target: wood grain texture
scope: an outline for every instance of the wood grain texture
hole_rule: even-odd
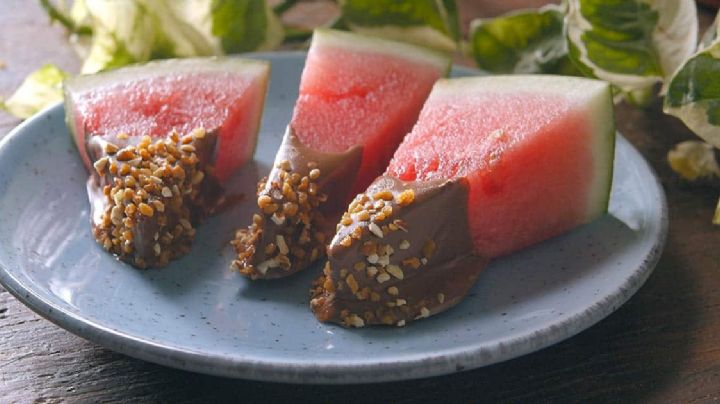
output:
[[[717,199],[717,190],[687,186],[677,181],[665,162],[665,152],[676,142],[692,138],[691,133],[677,120],[662,114],[660,104],[656,103],[644,110],[617,107],[618,127],[643,154],[657,171],[667,192],[671,218],[668,244],[659,265],[646,284],[629,302],[605,320],[569,340],[533,354],[493,366],[443,377],[387,384],[356,386],[297,386],[224,379],[175,370],[133,359],[110,351],[70,334],[36,315],[0,287],[0,402],[125,401],[140,402],[219,402],[236,401],[259,402],[292,401],[308,402],[355,401],[503,401],[512,402],[545,401],[612,401],[699,402],[720,400],[720,253],[720,228],[711,226],[710,218]],[[65,43],[59,30],[49,27],[36,3],[22,0],[1,0],[0,5],[0,58],[9,66],[0,72],[0,96],[7,96],[26,74],[43,62],[53,60],[72,70],[79,64]],[[18,121],[0,114],[0,135],[5,133]],[[702,20],[706,25],[711,17],[705,13]]]

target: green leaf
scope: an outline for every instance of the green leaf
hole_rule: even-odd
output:
[[[570,56],[578,67],[587,75],[608,81],[626,92],[645,89],[670,76],[695,49],[697,38],[698,23],[695,2],[691,0],[569,0],[566,19],[567,35]]]
[[[52,64],[47,64],[29,75],[11,97],[6,100],[2,105],[3,109],[16,116],[24,119],[29,117],[46,107],[62,100],[62,83],[64,79],[68,77],[68,74]]]
[[[211,8],[212,34],[220,39],[224,50],[230,53],[235,53],[271,49],[279,45],[283,38],[282,27],[277,17],[264,0],[213,0]]]
[[[283,37],[282,25],[264,0],[126,0],[118,1],[96,0],[83,0],[94,32],[90,49],[82,69],[82,73],[91,73],[128,64],[161,58],[220,55],[220,54],[270,49],[279,45]]]
[[[56,5],[50,0],[40,0],[41,5],[52,21],[57,21],[71,32],[80,35],[88,35],[92,33],[91,27],[85,25],[79,20],[75,19],[71,12],[69,12]],[[77,2],[81,4],[81,1]]]
[[[560,7],[552,5],[535,10],[522,10],[509,13],[493,19],[476,19],[471,24],[470,43],[473,55],[479,67],[485,70],[496,73],[543,73],[573,75],[580,74],[570,61],[564,33],[564,13]]]
[[[127,64],[146,60],[150,58],[157,31],[143,6],[139,2],[134,0],[121,1],[85,0],[86,7],[92,23],[94,33],[87,58],[85,59],[81,69],[82,73],[93,73],[105,69],[118,67]]]
[[[698,52],[686,61],[670,80],[665,97],[664,111],[679,118],[695,133],[713,146],[720,148],[720,40],[716,40],[711,46]]]
[[[426,46],[448,52],[456,50],[459,37],[459,30],[457,8],[454,0],[339,0],[343,21],[346,26],[352,30],[360,33],[379,36]]]
[[[702,141],[686,141],[676,145],[673,149],[669,151],[667,156],[668,162],[673,170],[683,178],[689,181],[693,181],[715,177],[720,179],[720,167],[716,159],[714,150],[712,146]]]

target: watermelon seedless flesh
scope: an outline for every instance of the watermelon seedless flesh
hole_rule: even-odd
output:
[[[199,220],[214,209],[222,194],[222,185],[233,172],[252,158],[266,93],[269,70],[268,62],[232,58],[198,58],[151,62],[92,75],[74,77],[64,84],[66,120],[81,157],[91,174],[87,187],[92,209],[93,233],[98,242],[108,251],[136,267],[158,267],[189,251]]]
[[[611,188],[615,130],[610,91],[606,84],[593,80],[552,76],[503,76],[497,77],[448,80],[438,83],[427,103],[416,126],[396,153],[387,170],[387,174],[405,181],[420,181],[465,177],[469,180],[468,220],[476,250],[490,258],[508,254],[592,220],[606,212]]]
[[[353,195],[365,189],[373,179],[382,173],[397,147],[416,121],[424,102],[436,81],[447,73],[450,63],[447,57],[427,49],[403,43],[332,30],[315,30],[300,82],[299,94],[287,132],[277,154],[274,167],[258,193],[258,211],[249,227],[238,231],[233,242],[239,255],[232,265],[251,279],[284,277],[301,270],[324,256],[325,246],[334,233],[337,220]]]
[[[460,301],[469,290],[489,259],[509,254],[594,220],[606,212],[611,188],[615,133],[611,90],[606,83],[589,79],[554,76],[490,76],[484,77],[441,80],[434,87],[413,129],[396,151],[384,175],[375,180],[365,192],[357,196],[341,220],[340,228],[328,248],[328,261],[316,286],[311,306],[318,319],[355,327],[371,324],[401,325],[443,311]]]

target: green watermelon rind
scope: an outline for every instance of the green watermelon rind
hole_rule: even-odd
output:
[[[592,149],[595,178],[588,194],[588,208],[584,222],[589,222],[608,212],[612,183],[614,159],[615,138],[616,134],[611,86],[606,82],[598,80],[578,77],[543,75],[497,75],[493,76],[441,79],[436,83],[433,92],[436,96],[452,96],[465,93],[475,88],[478,93],[485,91],[516,93],[520,91],[527,93],[536,93],[540,95],[556,94],[563,97],[577,96],[580,100],[588,100],[589,114],[593,135]]]
[[[444,76],[447,76],[451,67],[451,60],[442,52],[416,45],[372,36],[355,33],[324,28],[314,30],[312,42],[312,46],[318,48],[330,47],[337,48],[353,52],[365,52],[371,54],[378,54],[396,57],[423,64],[429,64],[442,71]]]
[[[270,63],[266,61],[234,57],[201,57],[197,58],[172,59],[152,61],[89,75],[79,75],[64,81],[63,86],[64,102],[66,114],[66,124],[79,150],[82,147],[75,124],[75,108],[71,94],[122,83],[164,77],[170,74],[217,72],[239,73],[250,76],[262,77],[261,87],[267,89],[270,67]],[[264,109],[262,106],[253,124],[255,129],[251,145],[248,149],[248,156],[242,156],[243,161],[247,161],[254,155],[257,144],[257,138]],[[86,165],[91,164],[86,155],[84,150],[80,150]],[[266,91],[262,91],[259,103],[263,106]]]

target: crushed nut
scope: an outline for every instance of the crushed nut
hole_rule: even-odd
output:
[[[385,236],[384,235],[381,229],[373,222],[371,222],[368,226],[369,231],[379,238],[383,238]]]
[[[166,265],[170,260],[188,252],[196,231],[190,221],[190,209],[200,205],[197,179],[205,176],[195,152],[184,152],[177,147],[179,138],[171,133],[167,138],[154,140],[148,136],[141,137],[137,145],[127,145],[121,149],[115,144],[108,142],[103,145],[106,155],[96,161],[93,165],[100,178],[106,205],[100,221],[93,229],[93,234],[100,245],[123,260],[141,268]],[[148,219],[157,224],[157,230],[151,237],[156,242],[149,246],[149,254],[136,251],[135,245],[137,226]],[[116,136],[121,140],[130,139],[127,134],[122,133]],[[185,173],[190,178],[195,178],[195,184],[185,178]],[[183,173],[175,178],[172,173]]]
[[[415,197],[414,191],[411,189],[407,189],[399,194],[396,199],[396,203],[401,206],[406,206],[410,204],[414,201]]]
[[[404,274],[402,270],[399,266],[390,264],[391,265],[387,265],[386,269],[388,273],[389,273],[396,278],[401,280],[404,279]]]
[[[292,169],[291,161],[283,160],[276,164],[270,180],[266,179],[259,183],[257,203],[260,213],[254,216],[252,224],[246,229],[237,232],[235,239],[231,242],[235,247],[237,256],[232,265],[244,274],[257,279],[258,274],[253,268],[256,251],[263,253],[266,249],[265,244],[276,243],[278,250],[276,258],[283,264],[277,267],[284,271],[291,271],[295,268],[300,268],[311,262],[320,258],[325,249],[325,233],[318,231],[320,218],[317,207],[326,200],[326,195],[319,192],[317,181],[321,176],[321,171],[316,164],[310,164],[311,168],[306,176]],[[349,247],[353,241],[349,238],[344,238],[341,243]]]

